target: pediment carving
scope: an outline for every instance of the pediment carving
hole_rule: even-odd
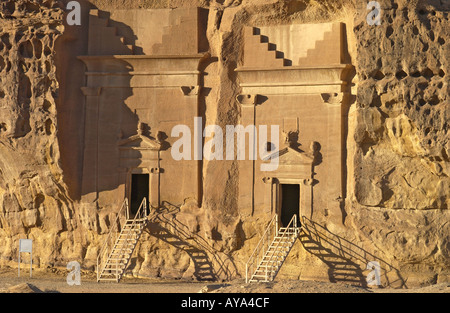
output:
[[[143,128],[140,123],[138,129],[138,134],[130,136],[130,137],[120,140],[118,144],[120,150],[147,150],[160,151],[162,148],[162,143],[158,140],[150,136],[143,135]]]
[[[313,165],[315,159],[313,155],[295,149],[291,147],[287,147],[283,149],[271,154],[264,159],[264,161],[274,160],[278,158],[278,163],[281,165]]]

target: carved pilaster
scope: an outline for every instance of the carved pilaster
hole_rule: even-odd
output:
[[[150,196],[149,202],[151,207],[154,208],[159,208],[160,204],[160,174],[162,173],[162,169],[158,167],[159,168],[152,168],[149,170],[150,174]]]
[[[99,98],[102,91],[102,87],[82,87],[81,90],[86,98],[85,117],[85,139],[84,158],[82,190],[82,201],[86,203],[93,202],[98,199],[98,129],[97,125],[99,116]]]
[[[244,214],[253,214],[254,208],[254,188],[255,174],[253,170],[255,161],[247,159],[239,161],[239,168],[240,174],[244,177],[252,177],[252,183],[243,184],[239,184],[239,206],[245,210],[250,210]],[[242,108],[241,113],[241,119],[240,124],[245,127],[250,126],[256,125],[255,117],[257,101],[258,101],[258,95],[243,94],[236,96],[236,101],[240,104]],[[270,210],[270,206],[267,208],[265,208]]]
[[[276,194],[274,194],[274,178],[272,177],[265,177],[261,180],[263,180],[264,186],[264,213],[269,214],[273,214],[274,210],[276,206],[275,204]]]

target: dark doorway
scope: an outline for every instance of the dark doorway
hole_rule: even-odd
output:
[[[297,226],[299,226],[299,214],[300,192],[300,185],[296,184],[281,184],[281,210],[280,214],[281,226],[287,227],[293,216],[297,214]]]
[[[138,211],[139,207],[145,197],[148,203],[149,197],[149,174],[132,174],[131,190],[130,205],[130,217],[134,217]]]

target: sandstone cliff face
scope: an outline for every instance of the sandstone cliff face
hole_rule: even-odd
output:
[[[1,39],[0,48],[1,89],[0,106],[0,210],[1,264],[17,258],[17,239],[27,237],[35,239],[37,247],[47,247],[35,262],[39,264],[53,264],[64,245],[65,234],[75,227],[71,200],[67,197],[59,164],[59,146],[57,138],[57,129],[55,101],[59,89],[54,62],[54,53],[55,41],[63,33],[62,12],[51,0],[43,4],[38,1],[3,1],[1,5],[0,34]],[[67,246],[74,246],[70,242]]]
[[[320,248],[337,257],[331,262],[298,241],[280,273],[280,277],[339,280],[336,265],[342,261],[357,275],[364,278],[366,262],[379,260],[386,273],[385,278],[399,286],[448,281],[450,262],[450,232],[448,207],[450,194],[448,125],[449,115],[448,85],[450,29],[448,19],[449,4],[439,1],[381,1],[381,25],[367,25],[368,9],[358,1],[281,1],[277,0],[219,1],[117,1],[95,0],[92,4],[105,11],[115,8],[154,8],[200,6],[210,9],[207,33],[211,55],[218,58],[206,67],[205,87],[212,88],[206,100],[206,123],[219,125],[238,124],[240,112],[234,97],[239,93],[235,69],[241,58],[243,25],[260,26],[293,23],[345,22],[351,62],[356,69],[347,135],[347,192],[341,221],[330,221],[324,213],[310,227],[309,237],[319,232],[328,239]],[[17,253],[17,239],[26,237],[34,239],[36,251],[40,251],[34,264],[65,266],[69,261],[78,260],[87,268],[92,267],[113,215],[84,210],[69,197],[60,158],[61,139],[57,131],[65,126],[58,125],[55,101],[59,88],[73,88],[57,84],[55,60],[55,42],[58,37],[64,38],[63,11],[52,1],[23,0],[2,2],[0,25],[0,264],[14,264]],[[202,208],[187,203],[178,210],[168,209],[158,216],[154,216],[148,232],[142,238],[131,266],[134,275],[197,278],[231,278],[244,274],[245,264],[266,225],[261,220],[242,217],[237,206],[238,172],[236,161],[204,163]],[[211,273],[200,277],[196,271],[201,262],[211,263]],[[161,225],[172,233],[162,234]],[[339,240],[341,251],[332,244]]]
[[[357,16],[354,29],[357,40],[357,57],[355,64],[358,74],[357,98],[354,110],[354,129],[350,128],[348,145],[353,157],[353,174],[349,176],[349,198],[347,203],[351,223],[361,238],[369,239],[377,248],[381,249],[405,271],[415,271],[420,263],[429,266],[429,280],[434,281],[448,278],[449,220],[449,159],[448,124],[449,118],[448,77],[449,65],[448,60],[449,42],[448,3],[420,1],[416,3],[381,1],[383,10],[380,26],[366,27],[365,16]]]

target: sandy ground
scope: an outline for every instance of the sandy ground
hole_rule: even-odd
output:
[[[242,279],[230,282],[218,283],[197,282],[174,280],[152,279],[142,279],[126,277],[118,284],[114,282],[107,282],[97,283],[95,273],[89,272],[81,272],[81,286],[69,286],[66,280],[69,271],[56,269],[41,269],[33,270],[33,275],[30,279],[28,268],[21,271],[21,277],[18,277],[17,269],[3,268],[0,272],[0,293],[121,293],[162,293],[166,294],[175,293],[450,293],[450,283],[439,284],[421,288],[411,289],[403,289],[363,288],[341,283],[316,282],[312,281],[296,281],[292,280],[284,281],[279,280],[269,283],[246,284]]]

